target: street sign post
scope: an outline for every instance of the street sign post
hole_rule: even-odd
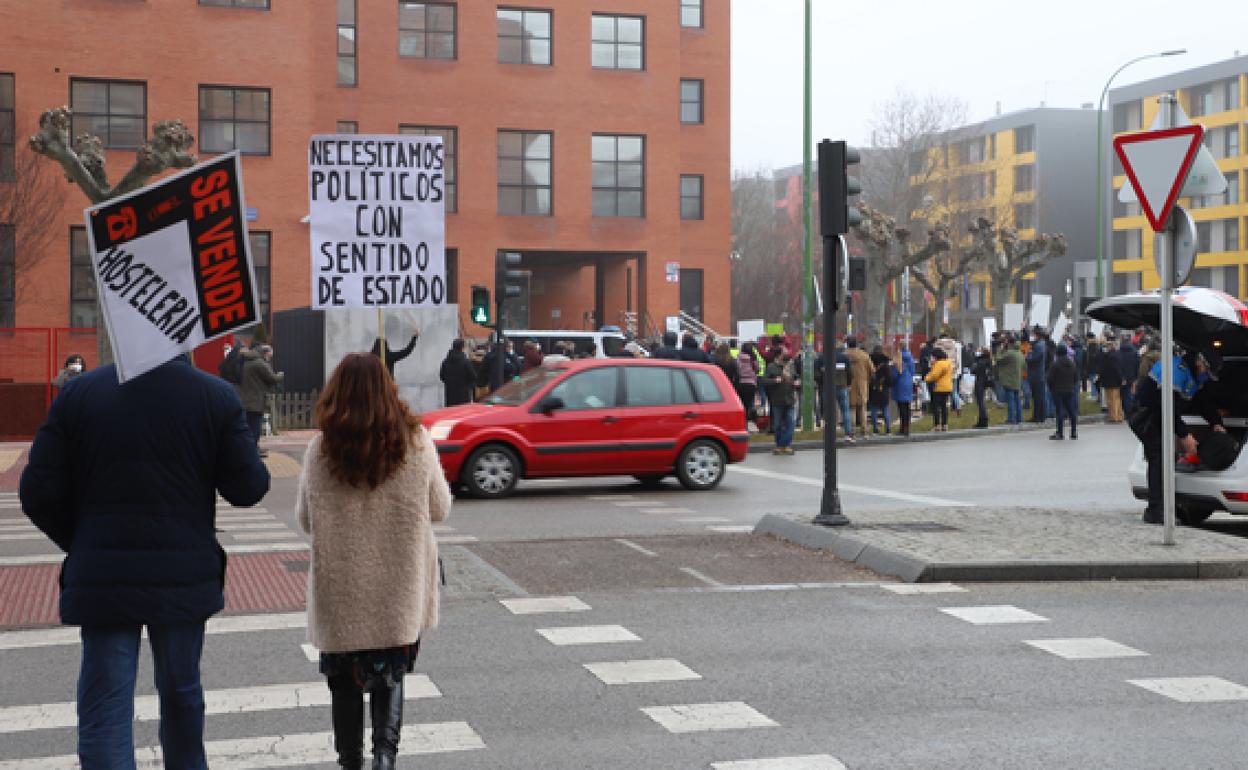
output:
[[[1174,97],[1167,94],[1159,98],[1159,114],[1154,126],[1157,130],[1115,138],[1114,146],[1129,181],[1154,231],[1157,235],[1155,251],[1160,282],[1159,310],[1161,329],[1161,380],[1162,434],[1163,544],[1174,545],[1175,520],[1174,473],[1175,453],[1173,379],[1173,291],[1175,284],[1175,258],[1179,250],[1175,224],[1182,216],[1171,217],[1172,208],[1180,195],[1200,149],[1204,130],[1200,125],[1176,125],[1181,111]],[[1195,256],[1193,244],[1191,258],[1193,265]]]

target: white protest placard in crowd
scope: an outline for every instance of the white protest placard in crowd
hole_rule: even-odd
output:
[[[210,340],[251,327],[260,321],[255,278],[250,256],[238,152],[233,151],[136,191],[85,210],[86,228],[98,295],[120,383],[132,379]]]
[[[1008,303],[1003,306],[1003,326],[1005,330],[1017,332],[1022,328],[1025,321],[1025,308],[1023,304],[1019,303]]]
[[[1028,313],[1028,325],[1033,326],[1038,325],[1047,329],[1049,322],[1052,304],[1052,299],[1050,295],[1036,294],[1032,296],[1030,307]]]
[[[766,324],[764,319],[750,319],[738,321],[738,335],[740,342],[750,341],[755,342],[762,338],[766,335]]]
[[[994,333],[997,331],[996,322],[995,318],[984,318],[983,320],[984,336],[985,342],[989,341]]]
[[[1050,336],[1055,340],[1060,340],[1069,326],[1070,322],[1064,312],[1060,312],[1058,317],[1054,323],[1053,329]]]
[[[312,308],[384,308],[440,305],[448,302],[445,272],[445,186],[444,149],[441,137],[406,135],[314,135],[309,144],[309,175]]]

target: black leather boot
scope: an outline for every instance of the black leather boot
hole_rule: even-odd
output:
[[[402,725],[403,705],[403,685],[401,681],[390,687],[373,687],[370,696],[370,708],[372,723],[373,757],[372,770],[394,770]]]
[[[363,770],[364,722],[363,693],[357,688],[353,686],[331,690],[331,715],[334,734],[334,747],[338,755],[338,765],[349,770]]]

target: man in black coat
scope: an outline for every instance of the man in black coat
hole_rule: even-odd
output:
[[[691,334],[686,334],[683,339],[678,355],[679,360],[700,363],[711,363],[711,359],[709,355],[699,347],[695,338]]]
[[[464,339],[455,339],[440,368],[439,376],[444,385],[445,406],[452,406],[471,402],[472,390],[476,380],[476,375],[472,365],[464,351]]]
[[[82,662],[78,684],[79,754],[83,768],[133,766],[132,710],[141,630],[148,627],[162,714],[161,741],[166,767],[207,768],[203,745],[204,703],[199,670],[206,620],[222,609],[226,556],[214,534],[216,494],[236,506],[254,506],[268,492],[270,476],[257,453],[239,398],[227,382],[198,370],[180,357],[121,385],[112,364],[73,379],[54,402],[34,441],[20,483],[21,504],[29,519],[67,554],[61,570],[60,616],[63,624],[81,626]]]
[[[662,343],[653,353],[653,358],[675,360],[679,358],[679,352],[676,346],[678,338],[676,332],[665,331],[662,338]]]

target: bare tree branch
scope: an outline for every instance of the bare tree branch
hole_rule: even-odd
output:
[[[99,138],[88,134],[79,135],[71,144],[69,135],[72,124],[72,110],[66,106],[46,111],[40,117],[39,132],[29,138],[29,146],[35,152],[58,162],[64,170],[67,178],[79,186],[91,202],[97,204],[140,188],[152,177],[170,168],[185,168],[195,164],[195,157],[188,152],[194,141],[191,133],[181,120],[163,121],[154,124],[152,137],[138,150],[135,163],[116,187],[110,187],[107,178],[103,145]]]
[[[0,225],[14,228],[16,249],[14,257],[15,287],[16,299],[21,300],[33,287],[32,269],[48,255],[49,248],[59,231],[53,213],[60,210],[64,202],[65,190],[53,169],[32,152],[25,150],[15,153],[15,182],[0,183]]]

